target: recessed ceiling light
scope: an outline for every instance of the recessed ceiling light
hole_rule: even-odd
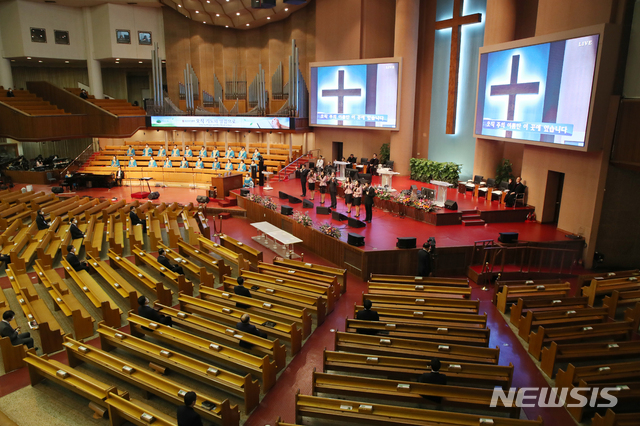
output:
[[[25,58],[29,60],[33,58],[30,57]]]
[[[240,14],[240,12],[237,12],[236,15],[239,16]]]
[[[195,13],[198,14],[199,14],[199,11],[196,10]]]
[[[69,63],[71,62],[67,60],[66,62],[65,60],[65,63]]]
[[[216,14],[216,17],[219,17],[220,15],[221,14]]]
[[[142,61],[137,62],[141,64],[144,62]]]
[[[119,58],[114,59],[117,61],[118,61],[121,59]]]
[[[206,24],[206,21],[203,21],[203,24]]]
[[[286,12],[290,9],[287,8],[285,8],[284,11]]]
[[[181,8],[182,7],[180,4],[177,6]]]
[[[228,24],[227,26],[226,24],[225,28],[229,28]]]
[[[250,26],[249,22],[248,24],[247,22],[246,26]]]
[[[269,20],[272,18],[270,17],[265,18],[268,20]]]
[[[207,3],[210,3],[210,0],[207,0]]]
[[[40,60],[37,62],[41,63],[44,61]]]

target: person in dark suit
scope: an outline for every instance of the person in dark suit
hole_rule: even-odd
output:
[[[236,324],[236,329],[237,329],[245,333],[248,333],[260,337],[265,338],[268,336],[265,332],[258,330],[256,326],[250,323],[250,318],[249,314],[244,313],[241,317],[241,321]]]
[[[418,378],[418,382],[427,384],[442,385],[447,385],[447,376],[439,372],[441,365],[441,361],[437,358],[431,358],[431,371],[422,373]],[[439,404],[441,403],[442,399],[441,397],[429,396],[423,396],[423,398],[427,399]]]
[[[349,167],[351,168],[355,168],[355,164],[357,163],[357,159],[353,154],[349,154],[351,155],[346,160],[349,164],[350,162]]]
[[[9,254],[1,254],[0,252],[0,264],[3,263],[5,263],[5,267],[6,269],[11,262],[11,258]]]
[[[122,186],[122,182],[125,176],[125,174],[121,166],[118,166],[118,169],[115,174],[115,184],[118,186]]]
[[[365,208],[366,212],[365,221],[371,223],[372,219],[372,208],[374,203],[374,199],[376,192],[374,188],[367,182],[365,182],[363,192],[363,196]]]
[[[197,396],[195,392],[191,391],[185,393],[184,398],[184,405],[178,407],[177,412],[177,422],[178,426],[202,426],[203,424],[200,416],[194,409],[196,402]]]
[[[3,318],[0,322],[0,337],[8,337],[10,340],[12,345],[16,346],[25,344],[30,349],[34,347],[34,341],[29,332],[24,333],[20,333],[20,328],[13,329],[10,323],[15,317],[15,313],[11,310],[8,310],[3,313]]]
[[[244,278],[242,277],[238,277],[237,280],[237,284],[234,288],[234,293],[237,295],[246,297],[251,298],[252,296],[250,290],[243,285],[244,283]],[[250,307],[249,305],[244,304],[237,302],[235,306],[242,309],[246,309]]]
[[[373,157],[369,160],[368,174],[369,173],[373,175],[377,175],[377,168],[379,164],[379,160],[376,153],[373,153]]]
[[[331,203],[330,208],[335,209],[337,208],[337,196],[338,182],[334,172],[332,173],[328,183],[328,188],[331,200]]]
[[[73,245],[68,245],[67,250],[68,252],[66,256],[66,260],[75,271],[89,270],[88,262],[81,262],[78,258],[75,251],[77,251]]]
[[[182,275],[184,275],[184,272],[182,266],[178,265],[174,265],[170,263],[169,259],[165,256],[165,252],[164,249],[159,249],[158,252],[158,256],[157,261],[163,266],[175,273]]]
[[[6,93],[6,97],[15,97],[15,95],[12,89],[10,88],[9,88]]]
[[[377,312],[371,309],[372,305],[371,299],[366,299],[363,304],[364,308],[356,313],[356,319],[358,320],[375,321],[379,321],[379,316]],[[377,334],[377,330],[357,329],[357,332],[361,334],[367,334],[372,335]]]
[[[418,263],[417,276],[422,277],[427,277],[431,276],[432,272],[432,253],[435,248],[431,244],[429,241],[424,243],[422,249],[418,253]]]
[[[309,172],[309,171],[306,166],[306,164],[302,163],[304,164],[301,164],[299,169],[301,185],[302,189],[302,197],[306,197],[307,185],[307,176]]]
[[[81,90],[79,97],[86,100],[87,98],[88,100],[88,92],[87,94],[86,90],[82,89]]]
[[[515,205],[515,202],[517,194],[525,193],[525,187],[521,181],[521,177],[517,177],[515,183],[512,181],[510,181],[509,186],[509,191],[505,199],[505,206],[511,206]]]
[[[81,231],[77,225],[77,219],[73,218],[71,222],[69,229],[70,235],[71,233],[72,240],[80,239],[85,237],[85,234]]]
[[[131,225],[134,226],[141,224],[143,228],[143,234],[146,233],[146,220],[142,219],[140,219],[135,211],[135,207],[131,206],[129,215],[130,219]]]
[[[50,224],[46,221],[43,213],[42,210],[38,210],[37,213],[36,219],[36,223],[38,230],[42,230],[50,228]]]
[[[155,309],[149,305],[149,299],[144,296],[140,296],[138,299],[139,308],[138,309],[138,315],[149,320],[154,321],[167,326],[172,326],[172,318],[161,314]]]

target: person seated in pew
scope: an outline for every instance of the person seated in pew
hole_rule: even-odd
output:
[[[184,405],[178,407],[177,412],[177,426],[202,426],[203,424],[200,416],[194,409],[196,404],[197,396],[196,392],[190,391],[185,393],[184,398]]]
[[[153,155],[153,151],[151,147],[150,149],[148,142],[145,146],[145,147],[143,150],[143,156],[147,156],[151,157]]]
[[[208,157],[207,156],[207,154],[206,147],[203,146],[199,152],[199,157],[204,158]]]
[[[256,326],[250,323],[250,318],[249,314],[244,313],[241,317],[241,321],[236,324],[236,329],[237,329],[245,333],[248,333],[260,337],[265,338],[268,336],[265,332],[258,330]]]
[[[244,160],[248,159],[247,158],[247,153],[245,149],[245,147],[241,147],[241,149],[238,155],[238,158]]]
[[[133,149],[132,145],[129,145],[126,155],[131,157],[136,155],[134,148]]]
[[[220,154],[219,150],[215,147],[214,148],[211,153],[211,158],[219,158]]]
[[[431,358],[431,371],[422,373],[418,378],[418,382],[427,384],[442,385],[447,385],[447,376],[439,372],[441,365],[441,361],[437,358]],[[430,400],[438,404],[440,404],[442,400],[442,397],[428,396],[423,396],[423,398]]]
[[[68,252],[66,256],[67,261],[74,270],[78,272],[83,270],[88,271],[90,267],[86,261],[81,262],[78,258],[76,254],[76,250],[74,246],[70,244],[66,247]]]
[[[162,147],[158,150],[158,155],[156,155],[160,157],[164,157],[168,156],[166,154],[166,149],[163,147]]]
[[[174,144],[174,146],[171,153],[171,157],[179,157],[181,156],[180,151],[178,148],[177,144]]]
[[[170,159],[170,157],[166,157],[165,161],[163,165],[164,168],[172,168],[172,163]]]
[[[228,160],[225,166],[225,171],[233,171],[233,164],[229,161]]]
[[[204,164],[202,160],[202,157],[199,157],[195,165],[195,168],[198,169],[202,169],[204,168]]]
[[[238,277],[237,280],[237,284],[234,288],[234,293],[237,295],[250,298],[252,297],[250,290],[245,287],[244,286],[244,278],[242,277]],[[242,309],[246,309],[250,307],[251,306],[247,305],[237,302],[235,306]]]
[[[130,210],[129,215],[131,226],[142,225],[143,233],[144,235],[146,232],[146,219],[140,219],[137,214],[135,209],[137,208],[135,206],[131,206]]]
[[[262,157],[258,148],[255,148],[252,158],[252,160],[257,161]]]
[[[250,175],[249,173],[245,174],[243,182],[243,187],[246,188],[253,188],[254,186],[254,182]]]
[[[30,349],[34,347],[34,339],[31,337],[29,332],[24,333],[20,333],[20,327],[13,328],[10,324],[13,320],[15,316],[15,312],[11,310],[8,310],[3,313],[2,320],[0,323],[0,337],[8,337],[10,341],[13,346],[26,345]]]
[[[186,158],[187,157],[183,157],[182,162],[181,160],[180,168],[189,168],[189,164]]]
[[[85,234],[81,231],[77,225],[77,220],[78,219],[75,218],[71,219],[71,223],[69,229],[69,233],[71,234],[72,240],[80,239],[85,237]]]
[[[238,163],[237,171],[241,172],[245,172],[247,171],[247,167],[244,161],[245,160],[241,160],[239,164]]]
[[[86,100],[87,98],[88,100],[88,93],[85,89],[81,89],[81,91],[79,97]]]
[[[193,153],[189,146],[187,145],[185,149],[184,157],[193,157]]]
[[[125,174],[120,165],[118,168],[118,169],[115,174],[115,185],[120,186],[122,186],[122,182],[125,176]],[[131,161],[128,163],[131,164]],[[135,164],[135,160],[133,160],[134,162]]]
[[[157,259],[160,264],[175,273],[182,275],[184,275],[184,272],[182,266],[178,265],[174,265],[170,263],[169,259],[165,256],[165,252],[164,249],[159,249],[158,253],[158,257]]]
[[[226,152],[224,157],[228,159],[235,158],[235,153],[232,148],[229,148]]]
[[[156,168],[158,167],[156,162],[154,158],[150,158],[149,162],[148,163],[148,168]]]
[[[219,161],[218,162],[218,157],[215,157],[213,162],[212,165],[212,170],[219,170],[221,169],[221,165]]]
[[[379,316],[377,312],[371,309],[372,305],[371,300],[365,299],[363,304],[364,308],[356,313],[356,319],[358,320],[375,321],[379,321]],[[375,330],[361,329],[357,329],[357,333],[362,334],[374,335],[378,332]]]
[[[119,161],[115,155],[112,157],[111,166],[112,167],[119,167],[120,165]]]
[[[37,212],[36,219],[36,223],[38,230],[42,230],[47,229],[50,227],[50,222],[46,221],[43,213],[41,209],[40,208]]]
[[[11,263],[11,258],[9,254],[4,254],[0,253],[0,265],[4,263],[5,270]]]
[[[128,167],[137,167],[137,161],[133,158],[135,157],[131,156],[129,161],[128,163]]]
[[[15,95],[12,89],[13,88],[9,88],[6,93],[6,97],[15,97]]]
[[[139,309],[138,307],[138,315],[146,319],[168,326],[172,327],[172,319],[171,317],[160,314],[156,308],[149,306],[149,299],[143,295],[138,298]]]

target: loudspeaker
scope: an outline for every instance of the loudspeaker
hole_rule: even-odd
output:
[[[286,215],[292,215],[293,213],[293,208],[290,206],[285,205],[281,205],[281,214]]]
[[[331,210],[330,207],[321,206],[317,206],[316,209],[316,214],[324,215],[328,215],[331,214]]]
[[[274,8],[276,5],[276,0],[252,0],[251,3],[252,8],[257,9],[261,9]]]
[[[55,194],[58,194],[63,193],[63,188],[58,186],[54,186],[56,187],[52,187],[51,192]]]
[[[240,195],[243,197],[245,197],[249,195],[250,194],[250,190],[246,188],[241,188],[240,191]]]
[[[444,203],[444,208],[450,210],[458,210],[458,207],[457,202],[456,202],[452,200],[446,200],[445,205]]]
[[[149,200],[153,200],[158,199],[160,195],[159,192],[151,192],[148,197]]]
[[[499,233],[500,235],[498,239],[499,242],[506,243],[514,243],[518,241],[518,238],[519,234],[515,232],[506,232],[504,233]]]
[[[301,199],[294,196],[289,195],[288,198],[289,202],[292,204],[297,204],[302,203],[302,201]]]
[[[396,246],[398,248],[405,249],[409,249],[416,248],[416,238],[414,237],[398,237],[397,240],[398,240]]]
[[[303,199],[302,202],[302,207],[305,208],[313,208],[314,206],[314,204],[310,201],[306,199]]]
[[[348,220],[348,225],[349,227],[358,228],[362,228],[366,226],[366,223],[357,219],[349,217]]]
[[[208,191],[208,195],[210,199],[216,199],[217,197],[217,189],[211,189]]]
[[[330,214],[332,215],[332,219],[339,221],[343,221],[348,219],[348,216],[344,215],[344,214],[337,211],[334,211]]]
[[[348,233],[348,237],[347,241],[349,245],[356,246],[364,246],[365,242],[364,240],[364,236],[361,235],[356,233]]]
[[[279,199],[288,199],[289,195],[281,191],[279,191]]]
[[[210,200],[209,197],[201,195],[198,195],[196,198],[197,202],[200,204],[208,204]]]

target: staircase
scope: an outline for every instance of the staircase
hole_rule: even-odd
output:
[[[485,222],[480,216],[477,210],[465,210],[461,212],[462,214],[462,223],[466,226],[484,226]]]
[[[86,166],[90,165],[92,160],[97,156],[100,155],[100,152],[94,152],[89,156],[84,156],[78,159],[78,163],[80,164],[78,171],[80,171],[84,170]]]
[[[278,173],[278,181],[287,181],[290,177],[298,168],[301,161],[307,161],[312,158],[311,152],[308,153],[303,155],[299,157],[289,164],[281,169]]]

